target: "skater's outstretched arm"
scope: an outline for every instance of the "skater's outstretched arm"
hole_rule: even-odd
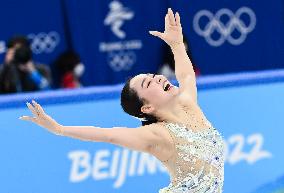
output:
[[[44,112],[43,108],[37,103],[33,100],[32,104],[27,103],[28,108],[29,108],[33,115],[33,117],[27,116],[23,116],[19,118],[22,120],[30,121],[42,127],[55,134],[74,138],[87,141],[105,142],[114,144],[129,148],[135,150],[146,152],[154,154],[157,143],[162,140],[160,136],[153,131],[150,126],[143,126],[136,128],[126,128],[122,127],[108,128],[102,128],[91,126],[65,126],[61,125]]]
[[[193,66],[187,54],[183,40],[182,28],[180,20],[180,16],[177,12],[175,15],[171,9],[169,9],[165,17],[165,31],[163,32],[154,31],[150,31],[150,35],[151,34],[158,37],[164,41],[170,46],[172,51],[174,55],[175,65],[175,74],[178,81],[181,92],[191,96],[191,98],[197,103],[197,95],[196,80],[195,73],[193,69]]]

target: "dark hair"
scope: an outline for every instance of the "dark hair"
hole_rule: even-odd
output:
[[[71,50],[68,50],[59,55],[55,62],[54,62],[57,68],[60,72],[60,73],[65,74],[67,72],[73,71],[77,64],[79,64],[81,62],[80,57],[77,53]]]
[[[17,48],[14,55],[14,59],[13,61],[16,65],[20,64],[24,64],[31,60],[32,58],[32,52],[30,48],[25,46]]]
[[[131,115],[138,118],[144,119],[146,120],[141,120],[143,126],[146,125],[153,124],[151,123],[155,123],[159,120],[153,115],[144,113],[141,112],[141,108],[144,104],[146,102],[145,100],[140,98],[137,93],[134,89],[130,88],[130,82],[132,78],[131,76],[126,82],[122,90],[121,95],[121,105],[124,111],[130,115]]]
[[[20,47],[30,47],[30,43],[28,39],[25,36],[21,35],[18,35],[14,36],[8,40],[7,45],[8,48],[11,48],[18,44],[20,44]]]

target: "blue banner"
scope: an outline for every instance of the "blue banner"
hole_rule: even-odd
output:
[[[284,68],[284,61],[282,57],[284,53],[284,36],[283,1],[276,0],[272,3],[254,0],[228,1],[224,0],[218,1],[205,0],[201,2],[196,0],[181,0],[177,1],[169,0],[158,0],[154,1],[148,0],[139,1],[123,0],[87,0],[83,1],[67,0],[55,1],[57,0],[44,1],[28,0],[24,1],[14,0],[1,2],[2,11],[0,15],[2,27],[0,33],[0,58],[2,62],[6,49],[6,41],[14,34],[24,34],[30,39],[35,61],[50,64],[59,53],[66,49],[66,38],[70,44],[80,55],[87,69],[82,79],[83,85],[91,85],[112,84],[124,82],[127,77],[139,73],[156,72],[162,63],[163,51],[162,47],[166,44],[148,34],[149,29],[163,31],[164,25],[164,16],[168,7],[172,7],[174,11],[179,11],[181,15],[184,33],[190,43],[190,49],[194,62],[202,74],[212,74],[238,71],[280,68]]]
[[[18,108],[2,108],[6,105],[1,104],[0,115],[1,119],[0,124],[1,133],[0,138],[0,150],[1,154],[0,167],[1,191],[6,192],[15,192],[28,193],[32,192],[49,193],[57,192],[112,193],[129,193],[133,192],[154,193],[168,184],[169,178],[165,170],[157,160],[151,156],[104,143],[85,142],[69,138],[56,136],[33,124],[18,120],[18,116],[30,114],[24,103]],[[270,193],[280,191],[284,185],[283,179],[284,171],[283,137],[284,133],[283,126],[284,122],[283,117],[284,111],[282,103],[284,96],[284,82],[279,82],[254,85],[240,86],[235,76],[227,77],[222,77],[231,80],[231,86],[220,88],[221,82],[227,82],[220,77],[212,77],[210,82],[214,82],[212,87],[204,88],[199,91],[199,102],[204,112],[213,125],[223,134],[227,144],[224,189],[224,193]],[[47,113],[60,123],[64,125],[90,125],[104,127],[122,126],[137,127],[141,123],[122,112],[118,97],[120,92],[118,88],[105,87],[103,92],[99,88],[79,89],[75,98],[76,91],[68,92],[49,92],[37,93],[41,97],[38,101],[42,103]],[[8,103],[19,105],[16,100],[19,95],[12,95]],[[209,77],[197,79],[199,84],[208,81]],[[220,82],[218,88],[213,89],[217,79]],[[272,74],[266,74],[266,78],[270,81]],[[36,92],[32,95],[22,96],[36,98]],[[239,76],[239,80],[244,80],[243,76]],[[245,76],[252,78],[253,74]],[[258,77],[264,76],[264,74],[258,74]],[[278,71],[274,77],[279,76]],[[112,94],[112,89],[117,94]],[[14,96],[15,101],[10,101]],[[284,76],[282,71],[282,81]]]
[[[201,74],[216,74],[229,72],[248,71],[264,69],[284,68],[284,62],[283,57],[284,51],[284,16],[284,2],[281,0],[275,0],[272,4],[265,1],[249,0],[230,1],[224,0],[217,1],[207,0],[200,1],[198,0],[178,0],[180,1],[170,0],[172,9],[181,13],[183,28],[185,34],[189,40],[192,54],[195,63],[200,68]]]
[[[56,0],[43,1],[31,0],[20,1],[18,0],[7,0],[1,2],[0,22],[2,27],[0,33],[0,61],[3,61],[6,48],[6,41],[10,38],[15,35],[23,35],[27,36],[31,43],[31,48],[33,52],[33,58],[38,62],[49,64],[54,60],[56,56],[66,48],[66,44],[64,31],[64,27],[62,13],[62,7],[60,1]]]
[[[84,1],[68,0],[66,3],[70,25],[73,46],[80,54],[84,63],[88,69],[83,78],[83,82],[88,85],[112,84],[117,83],[124,82],[128,76],[132,76],[138,73],[156,72],[162,60],[161,51],[162,42],[156,38],[152,37],[148,32],[150,30],[162,30],[164,25],[164,16],[168,6],[164,0],[158,0],[154,1],[150,0],[137,1],[125,0],[110,0],[98,1],[88,0]]]

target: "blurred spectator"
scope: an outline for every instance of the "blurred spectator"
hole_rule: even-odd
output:
[[[82,86],[81,81],[80,83],[80,78],[83,74],[85,69],[84,65],[81,62],[79,55],[77,54],[73,51],[67,51],[63,53],[56,59],[55,63],[55,67],[59,73],[59,83],[60,87],[65,88],[77,88]]]
[[[175,79],[175,67],[174,56],[169,46],[165,46],[164,49],[163,57],[163,61],[161,66],[158,71],[158,74],[162,74],[163,75],[169,79]],[[183,41],[188,55],[192,63],[194,71],[195,71],[195,75],[198,76],[200,75],[200,71],[199,69],[194,62],[190,51],[188,42],[185,36],[184,35]]]
[[[51,80],[50,72],[49,68],[45,65],[41,64],[36,64],[32,59],[32,52],[30,48],[29,42],[27,38],[23,36],[15,36],[8,41],[7,46],[7,50],[4,61],[4,64],[1,65],[0,74],[0,93],[11,93],[29,91],[44,90],[49,89]]]

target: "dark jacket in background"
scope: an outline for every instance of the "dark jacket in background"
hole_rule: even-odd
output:
[[[10,65],[1,65],[0,68],[0,93],[10,93],[25,92],[30,91],[45,90],[50,88],[51,77],[49,68],[45,65],[41,64],[37,64],[35,65],[36,71],[33,73],[23,72],[18,69],[17,69],[16,65],[12,64],[8,64]]]

